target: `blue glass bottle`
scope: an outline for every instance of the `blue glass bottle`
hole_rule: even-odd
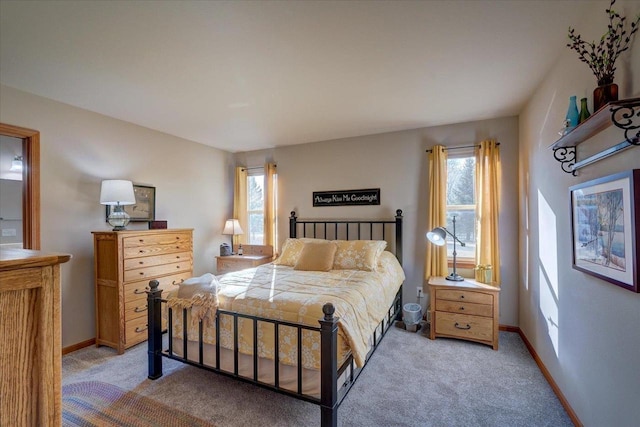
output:
[[[579,112],[577,107],[576,96],[570,96],[569,107],[566,115],[567,125],[567,131],[571,130],[577,126],[579,122]]]

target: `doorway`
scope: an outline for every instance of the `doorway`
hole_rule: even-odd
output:
[[[22,237],[23,249],[40,250],[40,167],[39,132],[35,130],[0,123],[0,135],[18,139],[22,141],[22,192],[21,196],[22,200],[21,212],[22,228]],[[16,230],[8,226],[8,230]],[[13,234],[9,231],[5,234]],[[0,227],[5,227],[1,223]]]

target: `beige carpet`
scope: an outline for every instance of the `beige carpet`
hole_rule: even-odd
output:
[[[573,426],[570,420],[517,333],[500,332],[500,351],[494,351],[488,346],[452,339],[428,340],[428,327],[416,333],[392,327],[338,411],[338,421],[340,426],[501,426]],[[119,357],[113,349],[89,347],[63,357],[63,384],[85,381],[103,381],[137,393],[221,427],[267,426],[319,426],[320,407],[163,358],[164,376],[154,381],[147,379],[147,349],[145,343],[128,350]]]

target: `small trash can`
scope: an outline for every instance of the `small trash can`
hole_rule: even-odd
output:
[[[408,303],[403,306],[403,320],[406,330],[416,332],[419,328],[420,321],[422,320],[422,314],[421,305],[416,303]]]

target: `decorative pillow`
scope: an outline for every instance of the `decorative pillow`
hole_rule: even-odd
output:
[[[303,238],[297,239],[291,238],[287,238],[283,244],[280,256],[275,260],[274,259],[273,264],[278,265],[282,265],[294,267],[299,258],[304,246],[308,242],[328,242],[322,239]]]
[[[368,271],[375,271],[377,267],[380,256],[386,247],[387,242],[379,240],[353,240],[351,241],[337,240],[337,250],[335,255],[333,269],[337,270],[346,269]]]
[[[311,271],[327,271],[331,270],[334,261],[334,257],[337,249],[337,245],[331,242],[316,243],[310,242],[305,243],[300,255],[294,267],[294,270]]]
[[[197,294],[216,293],[219,283],[215,276],[210,273],[205,273],[204,275],[187,279],[181,283],[179,285],[177,296],[178,298],[189,299]]]

